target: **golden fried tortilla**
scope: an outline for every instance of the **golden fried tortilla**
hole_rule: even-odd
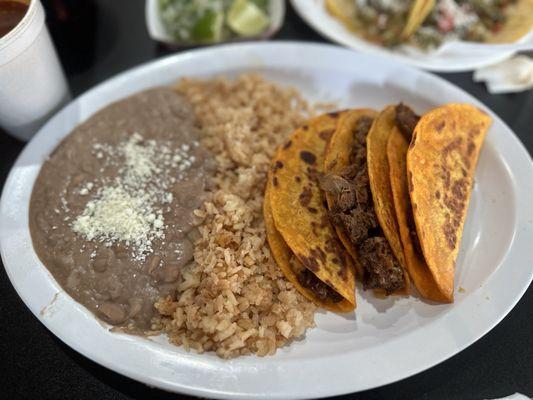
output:
[[[390,134],[387,145],[387,157],[389,165],[390,175],[390,180],[394,202],[395,210],[405,257],[406,267],[413,282],[422,297],[433,301],[442,302],[449,302],[453,300],[441,292],[432,275],[421,252],[420,246],[416,232],[408,189],[406,163],[406,159],[409,143],[397,127],[394,127]]]
[[[395,106],[388,106],[377,116],[367,136],[367,161],[370,184],[374,205],[374,209],[379,222],[385,236],[389,243],[394,255],[404,270],[406,266],[404,255],[394,208],[394,203],[390,181],[389,167],[387,156],[387,146],[388,138],[392,130],[395,126]],[[406,282],[405,292],[409,294],[409,279],[406,272],[405,282]]]
[[[500,30],[489,38],[486,42],[493,43],[511,43],[516,41],[530,32],[533,28],[533,0],[518,0],[516,4],[508,6],[506,10],[506,20]]]
[[[339,118],[335,134],[333,134],[326,148],[324,163],[324,172],[339,175],[349,163],[351,153],[353,144],[353,137],[351,131],[353,127],[361,117],[365,117],[375,118],[378,114],[375,110],[369,109],[355,109],[345,113]],[[358,257],[357,252],[344,230],[341,226],[334,226],[339,238],[352,257],[360,279],[363,277],[364,271]],[[325,195],[328,205],[328,209],[332,209],[334,201],[332,195],[326,192]]]
[[[293,284],[302,295],[320,307],[336,312],[346,312],[351,310],[355,307],[350,302],[344,299],[340,302],[322,301],[316,297],[313,292],[299,283],[297,276],[300,271],[305,268],[292,253],[292,252],[276,229],[274,222],[270,203],[269,184],[267,184],[263,206],[263,212],[267,237],[271,253],[274,259],[286,278]]]
[[[406,24],[402,33],[402,39],[405,40],[414,34],[422,24],[431,12],[436,4],[436,0],[415,0],[412,5],[410,11]]]
[[[333,16],[340,20],[348,29],[354,32],[360,32],[361,28],[360,24],[357,23],[356,14],[356,3],[352,0],[326,0],[325,3],[326,10]]]
[[[476,107],[466,104],[449,104],[437,108],[424,115],[417,124],[407,155],[407,168],[408,184],[417,232],[425,259],[439,289],[445,298],[451,301],[453,298],[455,262],[460,244],[476,166],[479,154],[484,138],[491,123],[491,118]]]
[[[352,309],[355,308],[355,273],[352,261],[337,237],[334,229],[329,220],[324,198],[318,185],[318,179],[323,170],[324,151],[329,140],[335,129],[340,113],[331,113],[314,118],[306,125],[296,130],[285,144],[279,148],[273,159],[269,177],[269,194],[272,213],[275,226],[287,245],[303,266],[334,290],[350,303]]]

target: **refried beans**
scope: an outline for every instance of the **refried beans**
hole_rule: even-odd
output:
[[[44,264],[67,293],[103,320],[128,332],[141,333],[150,331],[152,318],[156,312],[154,304],[158,299],[174,293],[181,268],[193,262],[193,243],[197,226],[201,221],[195,214],[195,210],[201,207],[209,189],[209,178],[215,166],[200,144],[193,109],[187,101],[169,88],[156,88],[142,92],[110,105],[95,114],[63,140],[44,163],[34,186],[30,206],[30,229],[35,251]]]

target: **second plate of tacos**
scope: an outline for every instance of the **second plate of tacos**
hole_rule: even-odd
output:
[[[329,13],[340,20],[353,32],[370,41],[386,47],[392,47],[407,43],[426,50],[434,49],[446,41],[457,40],[492,43],[512,43],[527,34],[533,28],[533,0],[487,0],[483,1],[427,0],[400,0],[389,2],[369,0],[358,1],[348,0],[325,0],[325,6]]]
[[[409,64],[429,70],[447,72],[472,70],[499,62],[508,58],[520,48],[533,48],[533,0],[510,0],[506,1],[494,0],[483,1],[433,0],[408,0],[388,1],[366,0],[292,0],[292,4],[300,16],[321,34],[338,43],[359,51],[384,55]],[[495,44],[505,44],[506,46],[489,46]]]

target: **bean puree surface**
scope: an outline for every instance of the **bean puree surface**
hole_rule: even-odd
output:
[[[95,114],[63,140],[44,164],[34,186],[30,206],[30,228],[34,249],[41,260],[61,286],[76,300],[105,321],[131,333],[149,332],[155,311],[154,302],[159,298],[173,294],[181,268],[193,261],[193,242],[199,220],[193,211],[201,206],[209,189],[209,177],[214,168],[213,163],[199,143],[199,135],[192,107],[186,100],[168,88],[155,88],[137,94],[108,106]]]

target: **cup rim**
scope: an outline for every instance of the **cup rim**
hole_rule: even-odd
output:
[[[32,20],[35,15],[35,11],[39,0],[30,0],[28,8],[25,14],[22,19],[18,22],[16,26],[11,29],[7,34],[0,38],[0,50],[8,45],[15,39],[24,32],[31,23]],[[21,1],[13,0],[19,2]]]

